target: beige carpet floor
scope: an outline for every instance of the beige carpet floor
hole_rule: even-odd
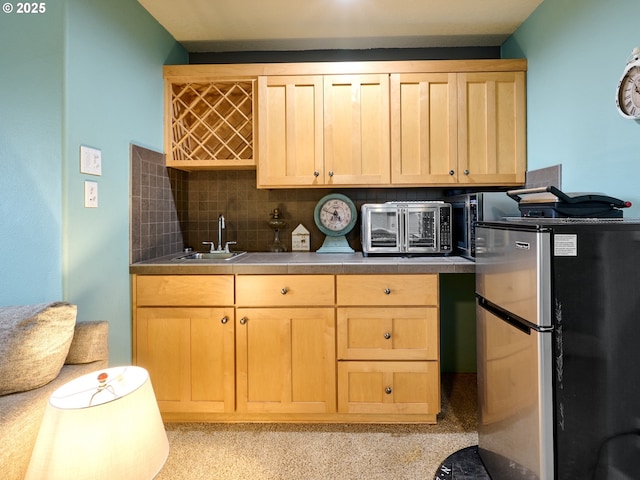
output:
[[[477,444],[476,402],[477,395],[475,374],[443,374],[442,379],[442,412],[439,416],[437,425],[369,425],[347,424],[309,425],[287,424],[244,424],[170,423],[166,424],[170,447],[169,458],[156,480],[326,480],[396,480],[433,479],[438,466],[450,454],[460,449]]]

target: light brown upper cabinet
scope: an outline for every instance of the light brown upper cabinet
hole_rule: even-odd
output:
[[[257,187],[264,188],[426,186],[512,186],[524,184],[526,165],[526,59],[487,59],[483,60],[446,60],[193,65],[163,66],[165,82],[165,149],[167,166],[186,170],[257,168]]]
[[[372,74],[370,75],[333,75],[324,77],[324,96],[325,172],[325,183],[336,185],[388,185],[390,178],[389,113],[389,76],[385,74]]]
[[[408,73],[408,74],[391,74],[391,140],[392,162],[392,183],[397,185],[408,184],[452,184],[457,182],[457,177],[449,172],[457,170],[457,77],[455,73]]]
[[[193,78],[185,80],[166,80],[165,85],[165,139],[166,165],[171,167],[188,171],[192,170],[218,168],[238,169],[255,168],[254,147],[254,87],[255,79],[228,79],[214,80]]]
[[[518,185],[524,183],[526,167],[526,105],[524,72],[475,72],[471,73],[416,73],[391,75],[391,119],[392,185]]]
[[[361,75],[294,76],[262,76],[258,78],[258,126],[258,187],[269,188],[300,186],[318,187],[338,185],[388,185],[390,180],[389,115],[389,79],[387,74],[367,74]]]
[[[526,107],[525,76],[524,72],[477,72],[477,73],[458,73],[458,182],[479,185],[520,185],[525,183],[526,159]]]
[[[258,177],[258,186],[304,186],[313,185],[323,181],[324,177],[323,144],[323,76],[260,76],[258,80],[259,154]]]

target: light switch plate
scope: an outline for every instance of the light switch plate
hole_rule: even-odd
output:
[[[84,204],[85,208],[98,208],[98,183],[93,181],[84,181]]]
[[[80,167],[81,173],[83,173],[100,176],[101,174],[101,151],[93,148],[81,145],[80,150]]]

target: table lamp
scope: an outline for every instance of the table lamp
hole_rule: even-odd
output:
[[[133,366],[109,368],[79,377],[57,389],[52,395],[47,406],[26,476],[26,480],[66,480],[135,479],[146,480],[155,477],[166,461],[170,448],[148,373],[145,369]]]

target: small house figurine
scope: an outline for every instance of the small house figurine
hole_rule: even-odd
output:
[[[301,223],[292,231],[292,251],[306,252],[310,251],[310,233]]]

